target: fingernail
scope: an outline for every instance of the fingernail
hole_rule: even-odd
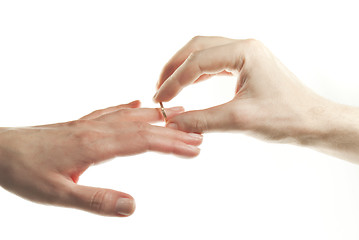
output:
[[[121,198],[117,200],[116,206],[116,210],[118,214],[124,215],[128,216],[132,214],[134,210],[135,203],[133,199],[125,198]]]
[[[186,148],[190,150],[190,151],[197,152],[197,153],[201,151],[200,150],[198,147],[191,145],[186,145]]]
[[[169,123],[166,127],[177,130],[178,128],[177,124],[175,123]]]
[[[203,138],[204,137],[200,134],[194,133],[188,133],[188,137],[189,136],[193,139],[198,140],[202,140]]]
[[[158,93],[157,91],[153,97],[153,99],[156,103],[156,100],[155,100],[158,94]]]
[[[184,112],[184,108],[182,107],[172,107],[167,110],[169,110],[173,112]]]

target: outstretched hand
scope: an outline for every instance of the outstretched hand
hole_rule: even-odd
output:
[[[76,208],[103,215],[114,216],[129,216],[134,212],[135,206],[134,199],[128,194],[109,189],[104,189],[78,185],[77,182],[81,174],[92,165],[119,156],[125,156],[152,151],[175,154],[180,156],[193,157],[199,154],[198,146],[202,141],[202,136],[197,134],[190,134],[167,128],[152,125],[149,123],[163,120],[162,115],[158,109],[151,109],[139,108],[140,102],[136,101],[127,104],[96,111],[78,120],[64,123],[24,128],[0,128],[0,183],[2,187],[20,196],[36,202],[61,206]],[[177,115],[184,110],[180,107],[166,109],[169,118]]]

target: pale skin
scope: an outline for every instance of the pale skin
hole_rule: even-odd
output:
[[[319,96],[306,87],[261,43],[255,40],[236,40],[218,37],[196,37],[174,55],[164,68],[157,85],[158,89],[154,101],[170,101],[186,86],[218,74],[235,75],[239,78],[233,101],[204,110],[185,112],[182,107],[166,109],[169,120],[167,128],[150,125],[151,122],[164,121],[159,109],[147,109],[139,108],[140,103],[136,101],[130,103],[96,111],[78,120],[64,123],[24,128],[0,128],[0,186],[24,198],[41,203],[80,209],[102,215],[123,217],[131,215],[135,209],[134,199],[128,194],[114,190],[90,187],[77,184],[80,175],[90,166],[116,157],[143,153],[147,151],[155,151],[193,158],[199,154],[198,146],[202,141],[201,133],[211,131],[241,131],[267,140],[292,143],[309,146],[337,157],[359,163],[359,109],[334,103]]]
[[[238,82],[233,99],[227,103],[207,109],[186,112],[172,118],[168,123],[169,128],[178,129],[183,131],[200,133],[212,131],[240,131],[266,140],[298,144],[311,147],[315,149],[349,161],[359,163],[359,109],[335,103],[316,94],[301,83],[295,75],[291,72],[260,42],[252,39],[238,40],[219,37],[195,37],[176,53],[164,67],[157,85],[158,90],[154,97],[155,102],[166,102],[171,100],[184,88],[190,84],[210,78],[211,76],[224,74],[237,76]]]
[[[126,156],[143,153],[147,151],[153,151],[173,154],[185,157],[196,157],[199,153],[198,145],[202,142],[202,136],[198,134],[193,134],[149,124],[154,122],[163,121],[163,117],[159,109],[151,109],[139,108],[141,102],[135,101],[130,103],[96,111],[76,121],[40,126],[21,128],[0,128],[0,186],[22,197],[35,202],[80,209],[101,215],[123,217],[131,215],[135,209],[135,203],[133,197],[128,194],[114,190],[90,187],[77,184],[81,174],[91,166],[115,157]],[[176,116],[184,111],[182,107],[168,108],[167,113],[169,118]]]

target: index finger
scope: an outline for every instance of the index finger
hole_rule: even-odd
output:
[[[226,44],[236,41],[228,38],[213,36],[197,36],[193,38],[173,56],[164,67],[162,71],[159,79],[157,83],[157,88],[158,90],[168,77],[169,77],[175,72],[178,67],[182,65],[187,58],[194,52],[209,48]]]
[[[173,98],[186,86],[196,81],[202,74],[213,74],[225,71],[231,72],[238,70],[242,67],[244,57],[242,53],[243,49],[240,45],[229,43],[231,44],[222,45],[192,53],[186,60],[162,85],[153,98],[155,102],[165,102],[169,101]]]

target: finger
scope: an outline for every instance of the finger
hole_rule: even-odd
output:
[[[136,108],[140,107],[140,103],[141,104],[139,100],[135,100],[137,101],[133,101],[127,104],[122,104],[117,106],[113,106],[105,109],[97,110],[79,119],[84,120],[94,119],[106,114],[116,111],[120,109],[129,108]]]
[[[228,130],[232,128],[235,121],[233,111],[231,108],[231,102],[207,109],[186,112],[175,117],[170,120],[167,125],[168,128],[177,129],[184,132],[201,133],[219,130]]]
[[[200,134],[194,133],[189,133],[177,130],[178,129],[165,128],[163,127],[150,125],[148,128],[148,134],[151,136],[157,136],[165,140],[180,141],[186,144],[197,146],[201,144],[204,137]]]
[[[112,113],[104,115],[96,119],[96,120],[109,122],[128,121],[154,122],[163,121],[164,119],[163,115],[160,109],[156,108],[139,108],[135,109],[122,109]],[[165,109],[167,117],[170,118],[175,116],[185,111],[183,107],[172,107],[174,108],[169,108]]]
[[[224,71],[230,72],[239,71],[244,62],[244,49],[239,45],[228,44],[207,49],[193,53],[162,85],[154,97],[154,101],[157,102],[169,101],[174,97],[186,86],[196,81],[202,74],[215,74]]]
[[[165,138],[161,136],[157,135],[147,135],[148,148],[150,151],[154,151],[164,153],[173,154],[184,157],[193,157],[197,156],[200,152],[199,148],[195,146],[176,139],[170,138]]]
[[[66,204],[69,207],[75,208],[98,214],[100,215],[109,216],[125,217],[130,215],[134,212],[135,208],[135,202],[133,198],[128,194],[113,190],[109,189],[96,188],[92,187],[84,186],[73,183],[70,187],[71,189],[71,193],[68,200]]]
[[[159,79],[157,83],[157,88],[158,90],[166,79],[172,75],[175,71],[188,57],[191,53],[216,46],[227,44],[236,41],[228,38],[218,37],[211,37],[197,36],[190,41],[173,56],[165,66],[162,71]]]
[[[146,123],[138,122],[127,126],[127,128],[118,131],[114,128],[111,135],[95,143],[92,149],[97,149],[99,155],[96,161],[101,161],[118,156],[126,156],[143,153],[147,151],[155,151],[165,153],[170,153],[181,156],[188,157],[193,157],[199,154],[199,150],[196,146],[202,143],[202,136],[198,134],[185,133],[177,130],[165,128],[166,127],[153,126]]]

